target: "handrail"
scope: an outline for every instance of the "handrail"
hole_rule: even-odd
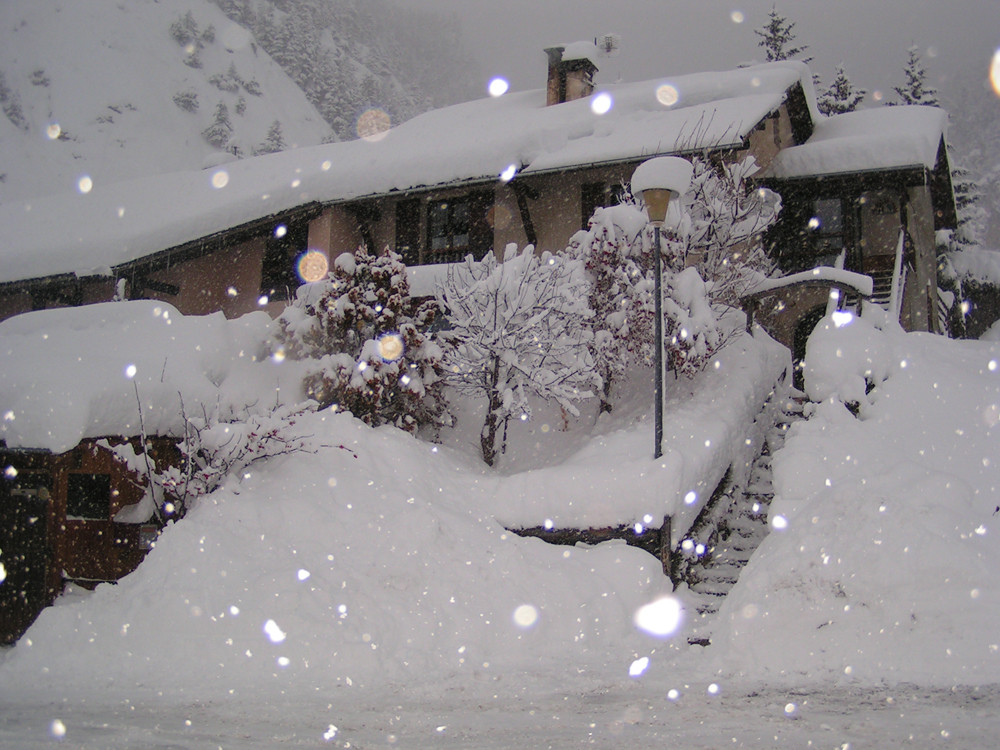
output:
[[[902,293],[905,286],[905,268],[903,263],[906,235],[906,229],[901,227],[896,248],[892,281],[889,303],[889,312],[897,322],[900,316],[902,300]]]

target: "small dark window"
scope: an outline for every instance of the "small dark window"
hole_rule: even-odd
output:
[[[610,191],[604,183],[584,183],[581,187],[581,229],[587,229],[589,221],[595,210],[599,207],[607,206],[611,204],[611,198]]]
[[[301,283],[297,272],[296,263],[300,255],[306,250],[308,242],[308,222],[280,223],[276,225],[267,241],[262,264],[260,293],[270,300],[289,300],[294,296],[294,292]]]
[[[844,247],[844,221],[842,201],[837,199],[820,199],[815,201],[812,215],[808,221],[808,228],[813,239],[815,254],[820,257],[816,259],[817,264],[826,265],[832,265]]]
[[[492,192],[483,191],[464,196],[428,203],[428,239],[426,251],[421,257],[421,263],[435,263],[458,262],[471,253],[477,260],[482,258],[491,247],[493,236],[488,217],[493,201]]]
[[[396,252],[401,255],[404,264],[409,265],[419,264],[420,238],[420,199],[411,199],[401,201],[396,204]]]
[[[466,199],[454,199],[447,201],[442,201],[434,203],[429,206],[429,227],[430,249],[433,254],[440,254],[454,252],[459,253],[468,248],[469,240],[469,207]]]
[[[80,518],[94,520],[108,520],[110,516],[110,499],[111,495],[110,474],[90,474],[74,473],[68,475],[67,484],[67,504],[66,513],[68,517]]]

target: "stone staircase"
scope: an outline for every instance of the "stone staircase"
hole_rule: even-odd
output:
[[[736,583],[742,570],[769,531],[768,512],[773,493],[771,478],[771,458],[782,446],[789,426],[803,417],[804,395],[795,391],[784,399],[773,426],[768,430],[760,453],[753,463],[745,486],[729,486],[725,488],[715,511],[699,521],[688,538],[683,541],[680,552],[686,564],[681,564],[676,581],[687,585],[686,598],[690,620],[689,643],[707,646],[710,642],[712,622],[724,598]]]

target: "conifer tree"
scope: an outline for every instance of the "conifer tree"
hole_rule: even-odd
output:
[[[808,45],[794,46],[795,36],[793,31],[795,24],[777,12],[776,7],[772,7],[768,15],[768,21],[758,30],[753,31],[759,37],[758,46],[765,50],[767,62],[771,62],[798,58],[808,49]],[[806,63],[810,62],[812,57],[800,59]]]
[[[832,115],[855,111],[863,101],[867,91],[860,88],[855,88],[846,74],[843,64],[837,64],[835,78],[828,88],[817,97],[817,108],[825,115]]]
[[[212,122],[206,129],[202,131],[202,135],[209,144],[219,149],[225,149],[228,144],[233,131],[232,125],[229,116],[228,109],[224,102],[220,100],[216,107]]]
[[[424,425],[433,431],[449,421],[442,393],[442,350],[426,329],[433,321],[438,307],[434,301],[418,303],[410,297],[406,270],[399,255],[388,250],[374,257],[363,246],[353,253],[339,255],[326,279],[300,286],[293,302],[280,314],[277,342],[289,358],[309,361],[303,388],[322,407],[337,406],[372,426],[390,424],[413,433]]]
[[[987,213],[982,204],[983,190],[981,183],[976,179],[968,167],[956,160],[952,169],[952,182],[956,205],[957,221],[958,226],[953,236],[953,249],[958,250],[982,247],[987,219]]]
[[[907,60],[904,70],[906,80],[903,86],[893,87],[899,98],[897,104],[939,106],[939,102],[936,89],[927,82],[927,75],[917,45],[909,47]]]
[[[263,142],[254,148],[254,154],[259,155],[273,153],[284,150],[286,147],[283,137],[280,121],[275,120],[271,125]]]

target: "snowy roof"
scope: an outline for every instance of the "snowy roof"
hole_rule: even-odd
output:
[[[95,184],[89,191],[0,206],[0,283],[67,273],[94,275],[157,252],[311,202],[337,202],[390,193],[466,182],[494,180],[512,164],[525,175],[701,148],[739,146],[752,129],[785,100],[786,92],[798,82],[811,91],[809,68],[800,63],[780,62],[727,71],[607,86],[598,92],[610,95],[614,104],[605,115],[592,111],[593,96],[548,107],[542,89],[474,101],[429,112],[398,126],[379,138],[305,148],[235,162],[210,170],[157,175],[110,185]]]
[[[5,361],[0,371],[0,437],[10,448],[31,448],[62,452],[73,448],[82,438],[140,434],[139,401],[143,405],[142,426],[149,435],[183,435],[182,413],[201,416],[203,408],[212,413],[235,394],[248,394],[248,404],[260,396],[261,378],[273,388],[277,374],[271,362],[253,364],[255,350],[266,337],[271,321],[264,311],[228,321],[221,312],[206,316],[184,316],[168,303],[146,301],[116,302],[30,312],[0,322],[0,356]],[[222,384],[230,398],[223,399]]]
[[[813,133],[805,144],[787,148],[780,152],[764,174],[768,177],[789,178],[915,167],[922,167],[931,170],[935,167],[940,143],[946,131],[947,113],[939,108],[922,106],[885,106],[877,108],[852,112],[821,119],[816,122]]]

